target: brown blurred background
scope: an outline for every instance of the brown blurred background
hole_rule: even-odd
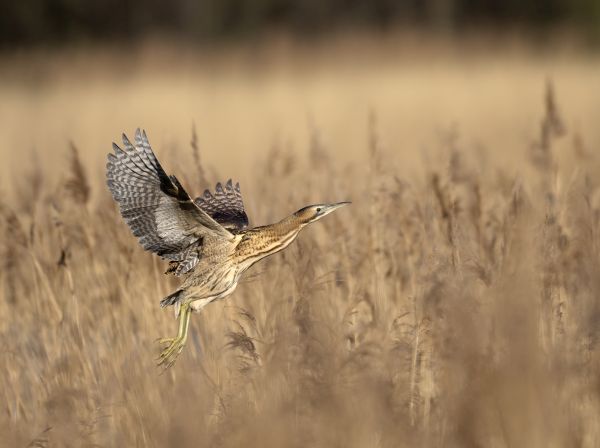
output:
[[[334,0],[12,1],[0,2],[0,446],[281,447],[600,447],[600,129],[600,0],[378,0],[366,2]],[[174,368],[163,374],[155,368],[156,338],[169,336],[177,326],[170,312],[157,304],[179,281],[163,275],[165,264],[139,248],[105,187],[105,156],[123,131],[131,135],[138,126],[146,129],[159,160],[195,195],[230,177],[240,182],[251,225],[274,222],[310,202],[352,200],[352,206],[306,230],[288,250],[257,265],[228,300],[216,302],[191,319],[190,342]]]
[[[4,160],[1,187],[10,189],[5,173],[18,167],[23,152],[35,153],[43,163],[50,163],[71,139],[95,165],[100,164],[109,142],[139,126],[147,129],[152,140],[160,145],[187,144],[193,122],[197,128],[204,158],[209,164],[229,162],[239,178],[248,174],[240,168],[273,145],[283,143],[302,152],[313,127],[322,128],[325,139],[338,153],[350,157],[361,152],[369,111],[377,113],[386,144],[395,151],[419,152],[451,128],[487,144],[497,154],[522,144],[536,117],[545,79],[553,79],[574,126],[596,128],[593,117],[598,115],[598,67],[597,47],[600,25],[600,2],[595,0],[509,1],[432,0],[428,1],[289,1],[285,0],[137,2],[32,0],[23,2],[3,2],[0,23],[0,150]]]

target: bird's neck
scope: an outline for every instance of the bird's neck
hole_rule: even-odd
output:
[[[305,223],[300,222],[293,214],[277,223],[248,230],[243,236],[236,250],[236,255],[242,268],[246,269],[258,261],[285,248],[294,241],[300,231],[305,225]]]

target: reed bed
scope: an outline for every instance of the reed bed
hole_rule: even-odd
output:
[[[155,367],[156,339],[173,334],[176,325],[170,310],[161,310],[157,304],[178,282],[164,275],[165,263],[142,251],[124,224],[103,183],[102,154],[80,147],[77,140],[47,149],[60,158],[58,174],[25,155],[12,157],[26,162],[10,174],[0,202],[0,360],[0,435],[2,446],[53,447],[174,446],[249,447],[513,447],[592,447],[600,445],[600,300],[600,171],[597,130],[585,135],[561,109],[560,83],[541,80],[538,89],[537,115],[521,145],[509,149],[514,164],[508,166],[482,141],[474,143],[456,127],[432,128],[438,143],[426,150],[410,148],[401,153],[386,138],[386,110],[365,109],[353,157],[348,158],[317,117],[306,126],[306,142],[300,149],[279,136],[242,168],[232,165],[243,177],[242,189],[254,225],[276,220],[309,202],[351,200],[354,204],[305,231],[289,249],[255,266],[230,299],[214,303],[192,318],[190,342],[175,366],[164,372]],[[195,194],[230,176],[223,167],[210,165],[211,152],[203,143],[201,122],[170,143],[148,128],[150,140],[162,162]],[[409,172],[397,167],[411,156],[420,169]]]

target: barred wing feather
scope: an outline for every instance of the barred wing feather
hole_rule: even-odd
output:
[[[202,195],[194,200],[195,204],[207,213],[224,227],[231,232],[236,233],[244,229],[248,226],[248,218],[244,208],[239,183],[233,184],[231,179],[223,186],[220,182],[216,184],[215,193],[211,193],[208,189]]]
[[[234,236],[194,203],[175,176],[168,176],[158,161],[151,148],[145,132],[136,131],[134,145],[123,135],[124,150],[113,144],[114,154],[109,154],[107,166],[107,184],[115,200],[119,203],[121,214],[143,247],[176,264],[175,274],[180,275],[193,269],[201,257],[202,246],[210,239],[230,240]]]

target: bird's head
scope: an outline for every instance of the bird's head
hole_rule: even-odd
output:
[[[303,208],[297,211],[294,215],[299,220],[304,224],[308,224],[318,220],[331,213],[335,210],[346,205],[350,204],[350,202],[338,202],[340,203],[326,204],[322,204],[310,205]]]

